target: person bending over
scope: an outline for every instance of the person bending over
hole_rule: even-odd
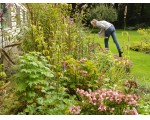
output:
[[[91,24],[93,27],[97,27],[100,28],[100,32],[97,34],[101,37],[104,37],[104,40],[105,48],[109,49],[108,41],[110,36],[111,35],[116,46],[119,54],[119,57],[122,57],[122,53],[123,53],[121,50],[121,48],[117,40],[115,27],[114,26],[113,24],[104,20],[99,21],[95,19],[94,18],[91,22]]]

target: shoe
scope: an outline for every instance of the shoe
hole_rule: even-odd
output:
[[[118,50],[119,54],[119,57],[122,57],[122,53],[124,53],[120,50]]]

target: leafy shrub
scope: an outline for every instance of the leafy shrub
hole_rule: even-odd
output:
[[[19,57],[19,63],[16,67],[16,74],[13,76],[15,85],[16,94],[18,98],[19,104],[20,102],[19,114],[66,114],[64,113],[68,108],[67,104],[71,104],[70,100],[65,99],[64,97],[66,97],[68,98],[67,94],[65,94],[63,86],[58,89],[56,89],[54,74],[50,68],[52,67],[48,64],[46,63],[48,62],[45,57],[43,57],[40,53],[36,52],[31,52]]]
[[[77,88],[78,88],[86,90],[91,89],[91,90],[95,90],[101,87],[106,88],[115,88],[122,89],[124,85],[124,81],[126,78],[126,76],[130,70],[131,66],[131,62],[127,59],[125,58],[113,57],[111,53],[107,51],[104,52],[96,53],[92,55],[91,56],[91,60],[89,59],[84,58],[77,60],[69,56],[65,58],[63,62],[62,61],[63,73],[62,77],[60,77],[60,80],[61,84],[68,88],[70,94],[75,94],[76,87]]]
[[[122,80],[125,79],[127,74],[130,72],[131,66],[132,66],[131,61],[126,58],[121,58],[116,55],[113,56],[111,52],[106,50],[105,50],[102,52],[96,53],[95,56],[94,55],[92,59],[95,61],[96,65],[97,63],[98,70],[104,73],[104,77],[106,81],[107,84],[105,85],[111,86],[111,87],[115,85],[116,84],[121,84],[119,83],[124,81]]]
[[[137,42],[133,44],[130,48],[132,50],[146,53],[150,54],[150,37],[149,32],[150,34],[150,29],[144,29],[140,28],[136,31],[140,34],[141,34],[141,38],[140,42]]]
[[[87,13],[87,20],[91,21],[93,19],[102,20],[106,20],[112,22],[116,21],[117,19],[117,13],[115,9],[114,10],[113,6],[108,6],[104,4],[100,4],[96,6],[91,9],[89,13]]]
[[[141,114],[146,115],[150,115],[150,110],[149,112],[150,106],[150,101],[149,103],[150,95],[147,93],[145,93],[143,92],[141,97],[143,98],[139,100],[139,107],[138,105],[137,109],[140,115]]]
[[[64,88],[62,87],[61,87],[58,89],[57,90],[50,86],[49,89],[50,90],[46,92],[48,93],[43,97],[39,97],[36,99],[36,103],[31,104],[27,105],[27,107],[21,112],[18,114],[26,114],[35,115],[33,114],[40,115],[59,115],[70,114],[68,109],[70,109],[68,108],[74,104],[72,103],[76,104],[75,97],[76,96],[71,96],[67,95]]]
[[[75,12],[73,16],[74,18],[72,19],[69,17],[71,12],[71,6],[68,4],[46,4],[42,3],[44,4],[27,4],[27,8],[29,9],[29,13],[31,20],[31,24],[27,30],[26,31],[26,32],[22,31],[18,37],[19,40],[23,41],[22,43],[22,47],[21,47],[24,52],[35,51],[41,52],[45,56],[48,58],[50,64],[58,64],[63,57],[67,55],[73,55],[75,59],[76,58],[80,58],[84,56],[87,56],[88,52],[88,47],[86,46],[91,43],[89,35],[85,33],[82,28],[82,20],[84,16],[83,13],[79,13],[81,14]]]
[[[45,96],[46,92],[47,91],[50,84],[52,84],[52,77],[54,77],[53,73],[52,72],[49,68],[50,67],[47,63],[47,61],[44,57],[39,54],[41,53],[31,52],[33,53],[28,53],[24,55],[19,57],[19,63],[16,67],[16,74],[12,77],[14,78],[14,82],[16,85],[16,92],[19,98],[19,100],[24,107],[25,107],[29,104],[31,104],[36,103],[36,99],[39,97]]]
[[[87,90],[88,89],[94,89],[99,87],[98,80],[98,76],[99,76],[97,67],[96,66],[94,62],[85,58],[78,60],[76,60],[71,57],[67,57],[63,63],[64,75],[62,76],[65,76],[61,78],[61,82],[64,86],[68,88],[70,93],[75,93],[75,90],[77,87],[80,88]]]
[[[136,24],[135,27],[136,30],[142,28],[147,28],[148,26],[148,25],[144,23],[139,23],[141,24]]]
[[[142,35],[141,41],[142,40],[143,41],[150,41],[150,35],[149,32],[150,34],[150,29],[146,29],[142,28],[144,29],[140,28],[137,30],[138,33]]]
[[[133,44],[130,48],[132,50],[142,52],[149,53],[150,55],[150,42],[137,42]]]

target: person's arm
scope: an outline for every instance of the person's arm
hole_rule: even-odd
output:
[[[105,30],[103,29],[101,29],[100,32],[98,32],[99,37],[104,37],[104,34]]]
[[[101,21],[97,21],[96,27],[97,26],[99,29],[100,27],[100,32],[98,32],[99,37],[105,37],[104,32],[105,34],[105,26]]]
[[[104,34],[105,30],[103,29],[99,29],[101,30],[97,33],[100,35]]]

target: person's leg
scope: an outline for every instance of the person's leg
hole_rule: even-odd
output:
[[[104,40],[105,48],[109,49],[109,43],[108,45],[109,38],[111,34],[112,30],[111,32],[111,28],[109,28],[109,29],[105,31],[105,36]]]
[[[116,37],[116,32],[114,30],[111,35],[112,35],[113,40],[118,50],[121,49]]]
[[[117,48],[119,55],[119,57],[122,57],[122,53],[124,52],[121,52],[121,48],[118,42],[116,37],[116,33],[115,30],[114,30],[111,35],[112,35],[113,40]]]
[[[109,50],[109,46],[108,43],[109,39],[107,38],[104,39],[105,48],[108,48]]]

